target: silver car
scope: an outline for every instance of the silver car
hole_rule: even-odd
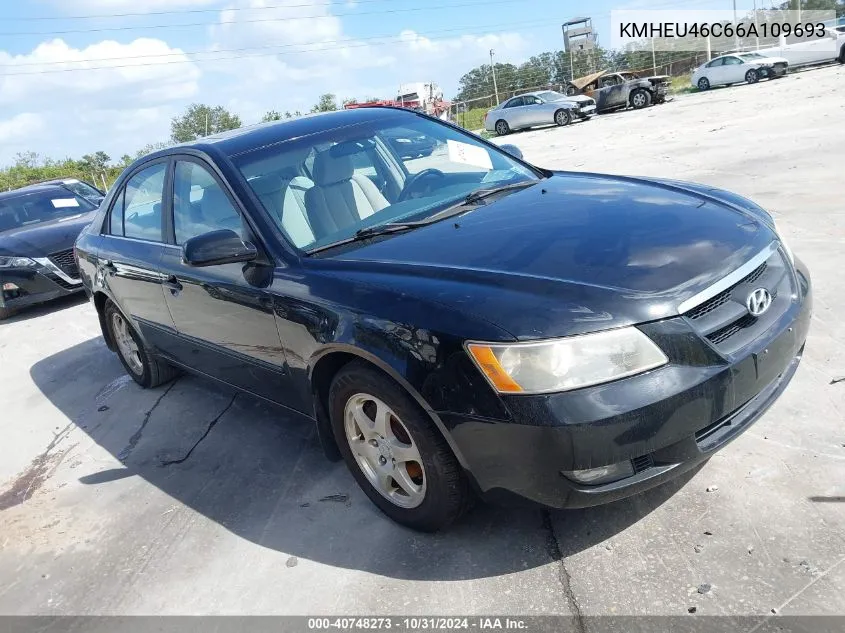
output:
[[[555,124],[563,127],[576,119],[587,119],[595,113],[596,105],[593,99],[584,95],[569,96],[550,90],[545,90],[518,95],[504,102],[487,112],[484,122],[486,131],[495,131],[500,137],[513,131],[537,126]]]

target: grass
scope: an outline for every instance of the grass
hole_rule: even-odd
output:
[[[475,108],[463,113],[459,113],[456,115],[455,122],[465,128],[472,131],[484,128],[484,115],[490,108]]]
[[[670,94],[683,94],[697,91],[697,89],[692,86],[688,75],[681,75],[683,76],[672,77],[670,85]]]

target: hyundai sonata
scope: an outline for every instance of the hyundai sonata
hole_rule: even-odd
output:
[[[457,519],[473,495],[503,501],[528,501],[551,507],[580,507],[612,501],[665,482],[700,463],[748,428],[785,389],[801,359],[811,311],[809,271],[791,253],[767,211],[737,195],[694,183],[545,170],[456,127],[407,109],[360,108],[242,129],[157,152],[136,161],[119,178],[77,246],[81,275],[98,313],[103,335],[138,384],[154,388],[183,368],[234,386],[313,421],[327,456],[343,459],[368,497],[389,517],[419,530],[436,530]],[[429,157],[404,157],[387,138],[425,136],[435,144]]]

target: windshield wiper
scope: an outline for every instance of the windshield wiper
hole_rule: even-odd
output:
[[[532,181],[523,181],[490,188],[479,189],[468,194],[464,199],[463,204],[468,205],[480,202],[486,198],[505,191],[520,189],[525,188],[532,185],[537,184],[537,181]]]

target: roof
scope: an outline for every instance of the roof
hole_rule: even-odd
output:
[[[578,89],[582,89],[597,79],[609,72],[608,70],[603,70],[580,78],[573,79],[570,83]]]
[[[381,119],[419,116],[412,111],[404,108],[380,107],[365,107],[322,113],[310,114],[295,118],[249,126],[197,139],[197,140],[173,146],[155,153],[157,155],[167,155],[175,149],[183,149],[187,147],[194,147],[201,149],[210,145],[229,156],[234,156],[259,148],[333,129]]]
[[[30,185],[9,191],[0,192],[0,200],[8,199],[12,199],[40,192],[53,192],[57,195],[66,197],[69,195],[67,190],[59,185],[47,184],[36,184],[34,185]]]

